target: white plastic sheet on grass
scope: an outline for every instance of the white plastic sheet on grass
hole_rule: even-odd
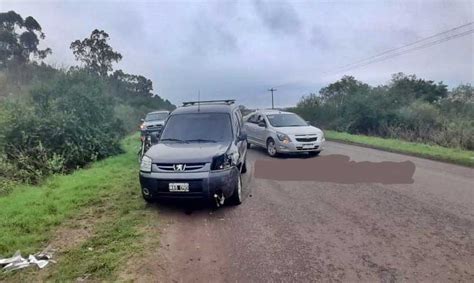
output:
[[[48,265],[52,260],[52,256],[53,250],[48,246],[46,249],[39,253],[33,255],[29,255],[28,258],[22,258],[20,251],[16,251],[12,257],[6,258],[0,258],[0,266],[2,270],[6,272],[25,268],[27,267],[36,265],[37,267],[41,269]]]

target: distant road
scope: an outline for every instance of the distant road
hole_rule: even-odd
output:
[[[184,282],[207,282],[211,281],[250,282],[284,281],[288,282],[329,281],[380,281],[384,282],[403,281],[433,281],[442,282],[455,281],[474,282],[474,173],[473,169],[387,152],[332,142],[328,142],[323,155],[339,154],[346,155],[356,161],[412,161],[416,166],[413,184],[393,185],[371,184],[342,184],[307,181],[276,181],[252,178],[248,174],[246,181],[250,183],[251,195],[240,207],[225,207],[214,212],[207,209],[199,209],[189,214],[184,213],[183,208],[159,207],[157,221],[162,226],[161,245],[141,270],[136,279]],[[268,158],[263,150],[251,149],[247,159],[253,164],[255,160]]]

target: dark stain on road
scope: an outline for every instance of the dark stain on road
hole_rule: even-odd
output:
[[[260,159],[255,161],[255,177],[257,178],[286,181],[314,181],[340,183],[344,184],[365,183],[400,184],[410,184],[414,183],[413,177],[415,170],[415,165],[412,161],[394,162],[389,161],[379,162],[371,162],[367,161],[359,162],[351,161],[349,156],[341,155],[328,155],[315,158],[303,159]]]

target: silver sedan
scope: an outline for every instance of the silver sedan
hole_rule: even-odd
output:
[[[268,154],[273,157],[280,153],[297,153],[306,152],[313,155],[317,155],[323,150],[323,146],[325,141],[324,134],[320,129],[310,125],[299,116],[294,113],[276,110],[259,110],[248,115],[245,124],[245,128],[247,133],[248,145],[252,144],[266,148]]]

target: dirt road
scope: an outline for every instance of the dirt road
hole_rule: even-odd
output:
[[[150,252],[130,278],[142,281],[179,282],[255,282],[362,281],[366,282],[429,281],[443,282],[452,281],[474,281],[474,170],[466,168],[412,157],[332,142],[328,142],[323,156],[335,154],[345,155],[356,161],[412,161],[416,166],[413,184],[397,184],[383,185],[379,183],[355,184],[342,184],[331,182],[301,181],[277,181],[253,178],[248,173],[246,181],[250,189],[249,196],[241,206],[220,208],[217,212],[202,208],[185,211],[184,207],[162,206],[157,207],[157,222],[161,235],[161,246]],[[251,149],[247,158],[253,165],[257,159],[268,159],[263,150]]]

